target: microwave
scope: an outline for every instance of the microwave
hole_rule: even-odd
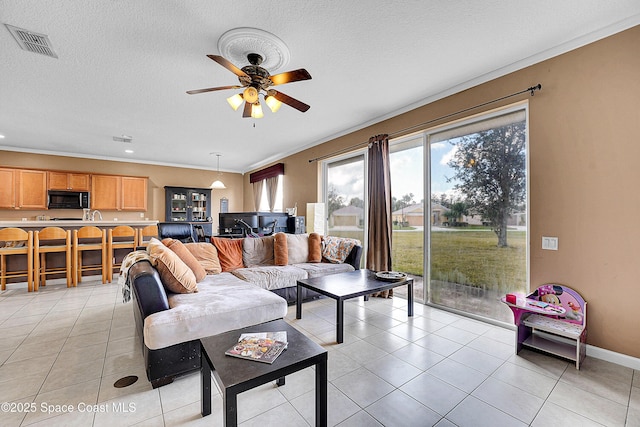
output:
[[[85,191],[60,191],[48,190],[48,209],[86,209],[90,208],[90,193]]]

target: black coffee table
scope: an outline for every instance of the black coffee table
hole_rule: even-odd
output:
[[[223,402],[224,408],[223,421],[225,426],[237,426],[237,394],[271,381],[277,381],[279,386],[284,385],[284,377],[305,368],[315,365],[315,382],[316,404],[315,414],[316,426],[327,426],[327,351],[287,323],[283,320],[277,320],[248,327],[201,339],[201,361],[202,417],[211,414],[211,372],[223,393]],[[287,331],[288,348],[271,364],[225,356],[225,351],[238,341],[240,334],[252,332],[273,332],[276,331]]]
[[[405,285],[408,286],[408,316],[413,316],[413,279],[409,278],[390,282],[377,279],[375,273],[369,270],[364,269],[351,272],[333,274],[325,276],[297,281],[296,319],[302,319],[302,307],[301,288],[304,287],[336,300],[337,302],[337,343],[343,343],[343,335],[344,301],[355,297],[364,296],[367,300],[367,296],[374,293]]]

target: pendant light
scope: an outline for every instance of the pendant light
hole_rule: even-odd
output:
[[[226,187],[222,181],[221,182],[220,177],[221,175],[219,166],[220,158],[221,154],[216,154],[217,158],[217,176],[215,181],[211,184],[211,188],[214,189],[226,189]]]

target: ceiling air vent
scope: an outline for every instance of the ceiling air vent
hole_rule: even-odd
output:
[[[23,29],[6,24],[5,25],[11,33],[21,48],[28,51],[41,54],[55,58],[58,58],[47,35],[37,33],[24,29]]]
[[[127,135],[122,135],[121,137],[113,136],[113,141],[118,142],[132,143],[132,137]]]

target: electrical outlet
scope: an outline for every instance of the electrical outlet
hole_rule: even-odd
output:
[[[542,239],[542,249],[545,250],[558,250],[558,237],[549,237],[543,236]]]
[[[142,212],[139,214],[140,218],[144,218],[144,212]]]

